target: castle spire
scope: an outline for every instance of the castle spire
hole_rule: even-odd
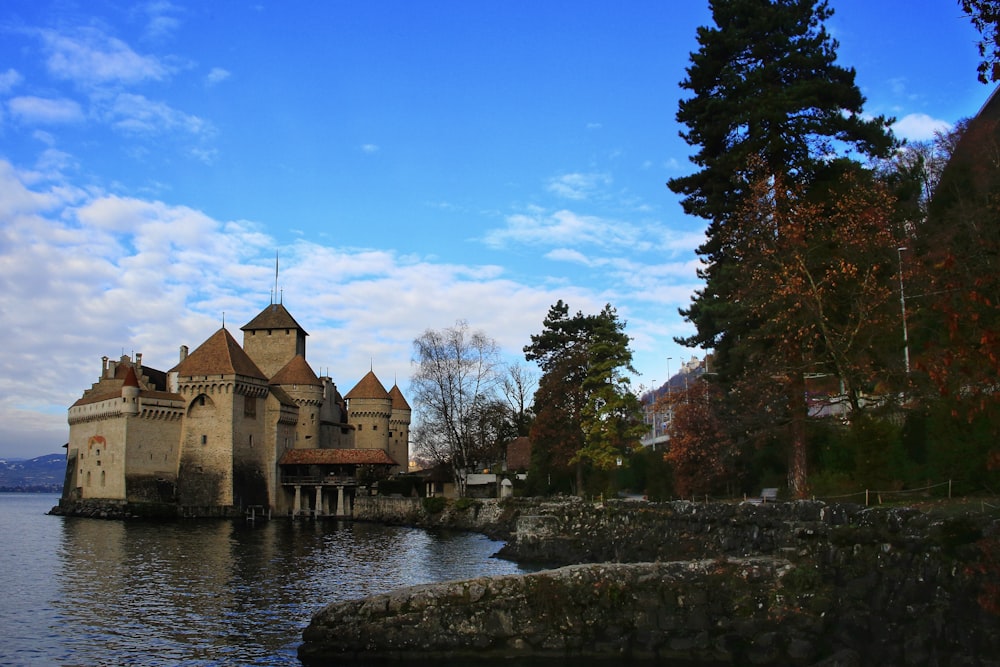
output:
[[[272,293],[272,306],[274,303],[274,299],[278,297],[278,283],[279,261],[278,250],[276,250],[275,261],[275,282],[274,289]]]

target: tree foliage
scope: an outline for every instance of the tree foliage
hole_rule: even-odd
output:
[[[508,365],[502,380],[503,395],[508,407],[511,422],[514,433],[512,437],[527,436],[534,417],[532,406],[532,397],[537,386],[537,377],[530,370],[518,363]]]
[[[959,4],[964,12],[969,16],[972,23],[981,36],[977,46],[981,61],[977,68],[978,80],[985,84],[1000,81],[1000,2],[996,0],[959,0]]]
[[[858,168],[845,173],[834,183],[813,186],[809,191],[764,168],[764,176],[749,184],[745,205],[723,232],[734,252],[747,277],[733,292],[756,324],[743,341],[751,360],[750,370],[763,368],[770,375],[832,375],[842,382],[841,395],[853,412],[861,411],[863,394],[871,393],[878,378],[884,378],[897,357],[886,354],[902,347],[901,317],[895,280],[900,236],[893,217],[895,201],[891,193],[869,173]]]
[[[631,391],[627,372],[634,372],[628,336],[614,309],[609,304],[597,315],[569,314],[569,307],[561,300],[551,307],[543,323],[543,332],[531,336],[531,344],[524,348],[526,360],[538,362],[542,372],[534,400],[535,418],[531,428],[533,456],[531,477],[549,479],[554,473],[558,479],[575,466],[577,492],[582,494],[585,469],[607,470],[615,467],[618,458],[637,444],[643,428],[639,419],[640,402]]]
[[[414,341],[414,362],[416,371],[411,379],[412,390],[420,420],[414,431],[414,442],[416,450],[438,463],[450,466],[460,495],[464,496],[464,475],[475,463],[491,460],[510,433],[504,404],[497,394],[502,368],[496,343],[482,331],[470,331],[467,322],[459,321],[455,326],[440,330],[428,329]]]
[[[958,140],[950,139],[954,151],[933,195],[927,220],[914,232],[914,254],[908,279],[912,285],[910,305],[918,368],[925,372],[940,393],[961,398],[973,410],[981,409],[985,403],[998,400],[997,379],[1000,375],[1000,205],[1000,100],[992,99],[977,119],[959,126]]]
[[[718,387],[703,380],[697,380],[678,392],[671,392],[663,397],[657,410],[666,411],[671,415],[668,423],[669,445],[664,458],[672,467],[675,493],[685,498],[716,492],[734,477],[735,444],[723,417],[718,394]]]
[[[822,258],[844,239],[825,227],[823,195],[832,192],[842,173],[851,173],[850,157],[885,156],[895,144],[885,117],[867,118],[861,114],[864,99],[856,85],[854,70],[836,65],[836,44],[823,27],[832,12],[824,0],[711,0],[710,5],[715,26],[698,28],[698,45],[681,86],[693,95],[679,104],[677,119],[688,128],[681,136],[698,151],[690,158],[701,170],[668,182],[670,189],[684,196],[684,210],[709,220],[706,242],[697,250],[706,266],[699,274],[705,283],[682,314],[696,326],[696,334],[679,342],[714,349],[719,380],[732,386],[748,368],[783,376],[784,410],[792,429],[790,482],[797,493],[805,493],[805,375],[819,347],[830,363],[844,365],[844,355],[856,342],[856,331],[832,325],[837,316],[859,316],[842,280],[829,278],[836,273],[856,288],[867,279],[866,268],[845,257]],[[862,227],[860,221],[842,220],[838,226]],[[874,245],[883,239],[863,238],[857,243]],[[806,229],[798,214],[808,214],[811,227]]]
[[[693,54],[682,87],[693,94],[680,102],[676,119],[688,128],[681,136],[698,151],[690,158],[701,170],[669,181],[668,186],[683,197],[685,212],[709,219],[708,238],[698,251],[707,264],[700,276],[707,281],[688,310],[681,312],[696,325],[698,333],[682,342],[716,350],[723,367],[726,363],[726,349],[742,318],[738,305],[728,298],[728,287],[742,277],[720,232],[747,195],[747,170],[754,160],[784,174],[785,179],[807,184],[839,149],[855,149],[863,155],[886,155],[895,143],[886,128],[891,121],[881,116],[869,120],[862,116],[863,97],[854,82],[855,71],[835,64],[837,43],[828,35],[822,23],[833,14],[826,2],[813,0],[713,0],[710,5],[716,26],[698,28],[699,50]]]

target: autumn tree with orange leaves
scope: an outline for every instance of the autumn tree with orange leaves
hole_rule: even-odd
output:
[[[723,489],[734,476],[732,462],[734,451],[734,444],[719,408],[718,387],[701,378],[686,386],[684,390],[672,392],[662,397],[656,408],[658,412],[671,414],[668,422],[669,446],[663,458],[671,465],[675,492],[682,497],[713,493]]]
[[[723,240],[744,272],[744,279],[733,290],[732,298],[740,304],[749,323],[739,345],[743,360],[742,371],[733,379],[745,413],[768,411],[774,423],[787,429],[789,448],[789,481],[794,494],[803,495],[807,487],[806,422],[810,408],[807,398],[807,378],[814,375],[835,377],[841,389],[831,400],[842,402],[850,413],[864,409],[864,395],[872,393],[878,382],[901,369],[902,323],[896,282],[898,237],[893,195],[870,172],[850,163],[831,164],[829,180],[817,180],[808,188],[790,181],[758,161],[752,161],[747,173],[746,201],[723,231]]]
[[[931,200],[926,223],[917,229],[914,240],[915,255],[911,267],[913,285],[911,301],[918,368],[926,373],[941,394],[958,399],[972,412],[982,411],[987,404],[999,401],[998,382],[1000,375],[1000,98],[994,96],[977,118],[961,126],[961,134]]]

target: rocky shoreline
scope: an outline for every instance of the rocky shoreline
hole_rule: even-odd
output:
[[[436,661],[454,665],[470,660],[602,660],[710,665],[1000,665],[1000,618],[979,603],[986,582],[996,582],[995,553],[983,552],[1000,534],[997,521],[984,513],[942,518],[910,508],[879,509],[819,503],[725,504],[544,501],[522,499],[496,502],[486,501],[446,515],[406,517],[407,524],[477,530],[509,539],[502,557],[565,566],[532,574],[421,586],[361,600],[333,604],[318,612],[303,635],[300,657],[306,665]],[[371,520],[393,521],[385,506],[371,514]]]

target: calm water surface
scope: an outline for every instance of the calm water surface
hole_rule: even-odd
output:
[[[238,521],[123,522],[49,516],[45,514],[58,500],[54,494],[0,494],[0,665],[299,665],[295,652],[311,615],[327,603],[379,593],[408,585],[522,571],[516,564],[490,557],[503,544],[475,534],[442,533],[361,523],[274,520],[253,525]]]

